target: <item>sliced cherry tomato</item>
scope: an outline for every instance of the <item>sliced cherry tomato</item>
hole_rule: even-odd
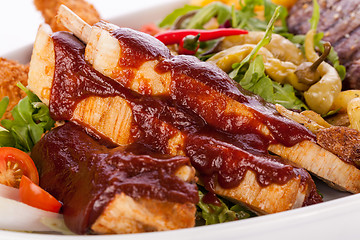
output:
[[[58,213],[62,205],[59,201],[58,201],[50,194],[30,180],[29,178],[24,175],[23,175],[21,179],[19,191],[20,195],[20,201],[31,206],[47,211]]]
[[[38,172],[35,165],[33,161],[28,154],[22,151],[15,148],[9,147],[0,147],[0,183],[5,185],[14,187],[18,188],[22,175],[29,177],[34,183],[39,184],[39,177]]]

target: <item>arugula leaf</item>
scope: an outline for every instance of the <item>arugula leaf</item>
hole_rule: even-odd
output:
[[[236,19],[232,19],[233,21],[233,26],[237,26],[237,28],[251,30],[247,28],[248,21],[256,16],[255,10],[255,6],[264,4],[263,3],[262,0],[246,0],[244,1],[239,1],[241,7],[239,11],[237,11],[237,14]]]
[[[282,85],[276,82],[271,82],[273,83],[274,93],[273,102],[271,103],[278,104],[279,104],[289,109],[307,110],[308,108],[304,102],[299,99],[296,95],[296,91],[295,90],[291,84],[286,84]]]
[[[246,69],[247,67],[252,59],[253,59],[260,49],[262,47],[266,45],[271,42],[272,35],[274,28],[274,24],[280,13],[279,12],[280,7],[277,7],[274,12],[274,14],[269,23],[265,32],[264,36],[246,58],[243,59],[240,63],[236,64],[233,66],[234,70],[228,75],[232,78],[233,78],[237,75],[238,75],[239,70],[243,68],[245,65]]]
[[[240,79],[236,77],[234,80],[238,81],[241,86],[245,89],[250,91],[262,97],[266,101],[275,104],[280,104],[289,109],[300,109],[298,110],[309,109],[296,95],[296,91],[290,84],[286,84],[282,85],[278,83],[273,81],[265,75],[265,69],[262,56],[258,55],[250,64],[248,69],[246,70],[245,74],[240,75]]]
[[[183,15],[187,14],[189,12],[197,10],[201,8],[201,7],[189,5],[186,5],[183,7],[175,10],[164,18],[159,24],[159,27],[163,28],[170,27],[177,19]]]
[[[54,125],[55,121],[50,116],[48,107],[40,101],[40,99],[33,93],[22,85],[18,83],[18,87],[26,92],[27,96],[19,101],[19,102],[11,111],[14,120],[5,119],[0,122],[4,128],[0,128],[0,147],[6,146],[15,147],[26,152],[30,152],[33,146],[41,139],[42,135]],[[0,109],[6,108],[7,104],[3,99],[0,103]]]
[[[199,202],[197,205],[198,209],[197,216],[204,220],[206,225],[209,225],[219,223],[227,222],[236,220],[245,219],[250,217],[257,216],[255,214],[247,210],[243,207],[238,204],[235,204],[228,202],[225,205],[225,200],[218,199],[222,205],[218,206],[212,204],[208,204],[203,202],[204,193],[199,189]]]
[[[273,1],[269,0],[264,0],[263,5],[264,3],[264,16],[266,20],[266,23],[269,23],[271,19],[274,14],[276,9],[279,8],[279,14],[278,18],[279,18],[282,24],[281,27],[274,27],[276,28],[275,32],[277,33],[284,32],[288,32],[287,21],[288,12],[286,8],[282,6],[279,6],[271,2]]]
[[[217,20],[220,25],[225,23],[227,20],[231,18],[231,7],[223,3],[219,2],[214,2],[200,9],[195,15],[189,22],[186,28],[189,29],[203,29],[203,25],[210,21],[212,17],[217,17]]]
[[[273,3],[269,0],[246,0],[244,1],[240,1],[241,9],[232,13],[232,27],[237,28],[244,29],[252,31],[265,31],[268,24],[274,14],[275,10],[279,6]],[[282,25],[274,27],[274,32],[279,33],[285,33],[288,31],[286,19],[288,13],[285,7],[280,6],[279,15]],[[255,11],[255,6],[264,6],[264,13],[265,21],[260,19],[256,17],[257,15]]]

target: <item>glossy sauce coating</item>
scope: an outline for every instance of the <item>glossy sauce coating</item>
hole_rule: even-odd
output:
[[[311,177],[305,170],[296,168],[286,164],[279,158],[268,154],[267,149],[269,144],[279,142],[286,146],[291,146],[304,140],[313,140],[314,136],[304,127],[280,116],[272,105],[266,103],[258,97],[238,88],[227,75],[214,67],[199,61],[192,57],[172,56],[164,45],[156,42],[157,40],[138,32],[127,29],[120,29],[112,34],[117,37],[122,47],[122,60],[118,63],[126,71],[129,67],[129,74],[123,77],[130,78],[123,82],[129,82],[134,75],[131,69],[139,66],[146,61],[155,59],[160,62],[156,69],[160,72],[171,71],[173,78],[170,95],[161,97],[142,96],[128,89],[116,81],[104,76],[92,68],[84,59],[84,45],[77,39],[69,33],[59,32],[53,35],[56,59],[55,74],[50,102],[50,109],[52,116],[55,120],[70,120],[77,103],[90,96],[110,97],[119,96],[127,100],[133,111],[133,137],[136,142],[145,146],[160,154],[167,154],[167,142],[180,131],[185,137],[183,150],[199,173],[202,181],[209,191],[213,191],[215,182],[219,183],[224,188],[232,188],[237,186],[241,181],[247,169],[254,171],[261,186],[267,186],[272,183],[283,184],[296,176],[301,175],[303,183],[308,183],[312,189],[312,194],[306,204],[312,204],[320,201]],[[223,104],[226,99],[221,97],[215,99],[211,94],[214,90],[245,105],[250,108],[254,118],[245,119],[235,114],[224,114]],[[257,127],[258,123],[266,125],[270,131],[270,135],[263,134]],[[207,105],[210,101],[212,105]]]
[[[252,170],[257,173],[259,183],[263,186],[267,186],[272,183],[283,184],[296,176],[292,166],[283,164],[280,158],[274,157],[267,153],[268,144],[274,140],[262,134],[250,123],[241,125],[231,125],[232,121],[227,119],[216,120],[220,126],[224,122],[232,128],[239,128],[238,133],[227,133],[217,130],[213,126],[209,125],[189,107],[184,106],[184,101],[179,105],[178,101],[166,97],[160,98],[140,95],[122,86],[117,82],[100,74],[91,67],[83,58],[84,46],[71,35],[66,33],[57,33],[53,36],[56,53],[56,68],[50,104],[51,113],[56,120],[71,120],[71,113],[76,106],[77,102],[89,96],[100,96],[104,97],[115,96],[120,96],[128,101],[132,109],[134,118],[134,139],[138,142],[166,155],[168,142],[179,130],[185,134],[185,151],[201,175],[210,179],[219,178],[220,185],[225,188],[232,188],[238,185],[247,170]],[[123,34],[122,40],[129,36],[127,47],[136,48],[131,34],[126,30]],[[152,52],[148,53],[141,51],[144,55],[144,59],[150,59],[157,56]],[[194,83],[191,84],[198,88],[199,94],[208,86]],[[200,165],[215,166],[209,173],[199,167]],[[66,106],[67,102],[72,103],[63,111],[55,106]],[[196,108],[201,109],[201,104],[195,99]],[[307,132],[299,125],[299,131]],[[133,55],[126,51],[128,58]],[[134,54],[139,60],[139,52]],[[304,138],[309,138],[310,134],[306,134]],[[167,54],[158,54],[162,57]],[[224,182],[220,179],[229,179]],[[129,58],[125,65],[129,64]],[[217,160],[217,164],[212,163]]]
[[[145,34],[124,28],[118,28],[111,34],[118,39],[122,50],[120,60],[118,64],[120,69],[135,68],[150,60],[156,60],[160,62],[154,69],[160,73],[171,72],[172,79],[170,89],[171,105],[200,119],[193,121],[191,125],[195,131],[190,131],[179,126],[175,127],[188,133],[185,142],[186,155],[190,157],[193,164],[203,178],[213,179],[219,178],[220,185],[225,188],[231,188],[237,186],[241,181],[246,170],[251,170],[257,173],[258,181],[262,186],[267,186],[272,183],[283,184],[300,173],[304,182],[312,182],[311,178],[305,170],[301,169],[294,170],[292,166],[284,164],[280,158],[270,156],[267,151],[269,144],[280,143],[286,146],[292,146],[304,140],[314,141],[314,135],[304,127],[280,115],[272,104],[265,102],[262,98],[243,89],[224,72],[215,66],[199,61],[196,57],[183,55],[172,56],[166,46]],[[226,114],[226,100],[225,96],[247,106],[254,117],[251,119],[247,119],[238,114]],[[261,124],[265,125],[272,134],[266,135],[257,128]],[[215,154],[216,146],[225,145]],[[204,181],[210,190],[211,181]],[[174,119],[164,119],[165,122],[172,123]],[[120,82],[131,82],[133,79],[127,79]],[[139,57],[139,48],[143,57]],[[203,153],[198,152],[204,147]],[[208,166],[203,169],[199,166]],[[127,65],[123,62],[125,57]],[[206,170],[212,172],[206,174]],[[207,146],[204,142],[209,141]]]
[[[53,130],[44,136],[32,151],[32,157],[40,172],[40,185],[63,203],[63,212],[66,223],[74,232],[82,234],[86,233],[115,195],[122,192],[135,199],[142,198],[148,198],[180,203],[190,202],[195,204],[198,200],[197,188],[195,184],[185,182],[174,176],[176,170],[182,166],[190,164],[188,158],[181,156],[161,159],[147,155],[135,155],[122,149],[104,147],[92,138],[79,126],[69,122],[64,125]]]

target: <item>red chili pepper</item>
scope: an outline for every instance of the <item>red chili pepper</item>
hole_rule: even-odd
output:
[[[248,33],[248,31],[240,29],[226,28],[219,28],[221,29],[207,30],[186,29],[180,30],[173,30],[160,33],[156,35],[155,36],[155,37],[166,45],[176,44],[180,44],[184,37],[185,37],[189,35],[195,36],[199,34],[200,34],[199,42],[200,41],[206,41],[216,39],[221,37],[246,34]]]

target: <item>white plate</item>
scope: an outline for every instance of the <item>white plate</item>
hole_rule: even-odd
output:
[[[133,239],[155,239],[159,240],[194,239],[206,239],[210,240],[215,239],[290,239],[294,240],[315,239],[360,239],[360,234],[357,228],[360,214],[360,194],[352,195],[334,190],[328,187],[323,183],[316,180],[317,187],[324,196],[324,203],[280,213],[233,222],[181,230],[162,232],[125,235],[89,236],[66,236],[43,234],[24,233],[5,231],[0,230],[0,239],[14,240],[19,239],[39,240],[46,239],[72,239],[76,240],[87,239],[97,239],[112,240],[119,239],[124,240]],[[111,20],[112,23],[125,27],[131,27],[137,29],[144,24],[157,21],[165,16],[174,9],[183,5],[189,1],[186,0],[177,0],[169,3],[121,15]],[[4,57],[25,63],[29,61],[32,49],[31,46],[26,46]]]

